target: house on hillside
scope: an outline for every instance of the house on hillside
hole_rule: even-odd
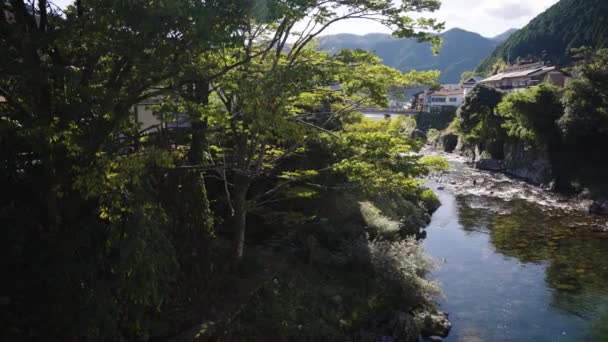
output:
[[[456,108],[463,104],[464,98],[464,89],[452,87],[442,88],[438,90],[427,90],[414,94],[411,108],[419,112],[426,112],[428,113],[441,111],[447,107],[452,107]]]
[[[509,93],[525,89],[543,83],[547,83],[562,87],[566,85],[570,75],[554,66],[546,66],[542,63],[527,63],[529,64],[518,65],[511,67],[500,73],[482,80],[479,82],[481,83]]]
[[[158,103],[155,99],[147,99],[133,106],[132,110],[135,122],[140,126],[140,131],[144,133],[152,133],[164,129],[177,129],[190,127],[190,120],[188,120],[184,114],[176,113],[170,113],[172,114],[157,112],[152,107]]]
[[[482,77],[476,76],[471,76],[462,83],[462,88],[464,92],[464,96],[466,99],[466,97],[472,88],[473,89],[476,85],[482,81]]]

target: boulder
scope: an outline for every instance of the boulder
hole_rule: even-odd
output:
[[[531,148],[522,143],[507,143],[505,146],[505,154],[503,164],[503,172],[515,177],[536,185],[548,184],[554,180],[552,166],[549,160],[547,151],[543,148]]]
[[[501,161],[496,159],[479,159],[475,164],[475,168],[482,170],[492,171],[496,172],[504,170],[503,169]]]
[[[438,312],[436,313],[425,313],[422,317],[422,327],[421,332],[423,337],[427,338],[431,336],[442,337],[446,337],[449,335],[452,325],[448,318],[448,314],[444,312]]]
[[[429,336],[429,337],[422,338],[424,342],[439,342],[443,341],[443,338],[438,336]]]
[[[591,204],[589,208],[589,214],[608,216],[608,200],[606,199],[600,199],[595,201]]]
[[[366,327],[350,337],[349,341],[356,342],[389,342],[410,341],[414,339],[416,335],[414,332],[416,325],[415,320],[413,316],[404,312],[397,311],[396,311],[380,315],[368,323]]]

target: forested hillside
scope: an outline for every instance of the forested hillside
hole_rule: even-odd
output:
[[[492,40],[475,33],[455,28],[440,34],[443,42],[438,55],[433,55],[430,43],[418,43],[415,38],[396,39],[386,34],[370,34],[362,36],[350,34],[343,34],[323,36],[318,39],[320,49],[336,53],[341,49],[362,49],[375,52],[383,61],[385,65],[404,71],[414,70],[438,70],[442,72],[439,81],[445,83],[455,83],[459,82],[461,74],[466,71],[474,69],[482,59],[488,55],[497,44]]]
[[[496,36],[491,38],[494,41],[498,43],[501,43],[505,41],[511,37],[512,35],[518,31],[518,29],[512,28]]]
[[[584,46],[595,48],[602,48],[608,45],[608,1],[602,0],[562,0],[537,17],[526,26],[514,34],[496,49],[492,54],[480,64],[477,70],[481,72],[489,72],[497,61],[509,59],[514,62],[518,57],[522,58],[531,57],[539,59],[544,59],[554,64],[566,64],[570,62],[569,50]]]

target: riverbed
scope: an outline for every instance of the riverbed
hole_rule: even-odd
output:
[[[453,325],[452,331],[446,341],[608,341],[608,219],[588,215],[580,202],[563,198],[503,175],[475,170],[465,164],[465,160],[455,155],[445,155],[452,168],[447,174],[430,178],[427,185],[439,195],[442,205],[432,217],[424,244],[426,251],[438,262],[438,268],[432,275],[442,286],[446,297],[440,301],[442,309],[448,312]]]

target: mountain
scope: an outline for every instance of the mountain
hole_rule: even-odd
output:
[[[496,36],[490,39],[498,43],[501,43],[505,41],[509,38],[516,32],[518,31],[518,29],[512,28]]]
[[[569,51],[573,48],[585,46],[596,48],[608,47],[608,0],[561,0],[546,11],[535,18],[526,26],[513,34],[508,39],[498,46],[494,52],[478,66],[477,71],[486,73],[490,71],[495,63],[501,60],[514,62],[517,58],[525,58],[542,59],[556,65],[564,65],[570,63]]]
[[[465,71],[473,70],[481,60],[490,54],[496,45],[494,41],[475,33],[456,28],[445,32],[439,35],[443,40],[439,55],[433,56],[429,43],[418,43],[416,39],[411,38],[401,39],[394,38],[387,34],[369,34],[362,36],[350,34],[342,34],[323,36],[318,38],[319,49],[335,53],[342,49],[361,49],[375,52],[377,56],[381,58],[385,64],[405,72],[413,69],[418,70],[438,70],[442,72],[439,81],[443,83],[459,83],[460,75]]]

